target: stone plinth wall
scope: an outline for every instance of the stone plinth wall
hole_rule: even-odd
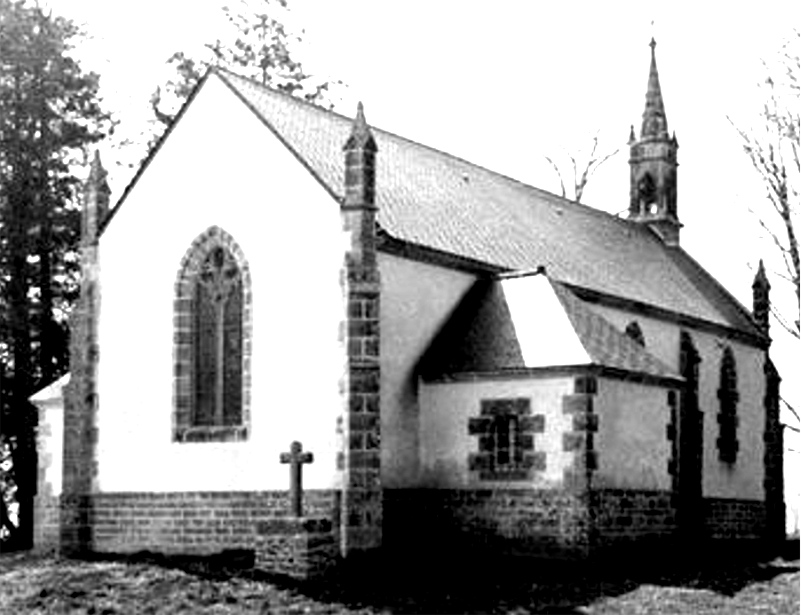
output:
[[[34,499],[34,550],[38,552],[49,552],[58,550],[60,537],[60,500],[58,496],[43,494],[37,494]]]
[[[170,554],[205,555],[231,549],[254,549],[258,536],[257,527],[260,523],[290,516],[289,493],[282,491],[247,492],[102,493],[91,496],[90,510],[92,533],[90,551],[111,553],[130,553],[142,551]],[[338,516],[338,498],[334,490],[316,490],[304,492],[304,509],[311,516],[326,519],[336,527]]]
[[[335,566],[339,559],[339,542],[330,519],[324,518],[293,518],[289,517],[262,522],[257,525],[257,537],[255,545],[255,567],[266,572],[290,576],[299,579],[307,579],[320,576]]]
[[[585,498],[577,494],[561,490],[507,489],[460,490],[444,489],[386,490],[384,499],[385,545],[389,551],[425,550],[433,555],[440,553],[475,555],[482,553],[570,558],[586,556],[588,546],[588,511]]]
[[[676,511],[670,491],[625,489],[601,489],[592,492],[593,530],[593,546],[601,548],[631,546],[636,542],[652,545],[654,541],[666,541],[671,539],[677,530],[676,521]]]
[[[765,537],[767,529],[767,507],[764,501],[712,498],[703,498],[705,533],[713,539],[726,540],[753,539],[761,539]]]

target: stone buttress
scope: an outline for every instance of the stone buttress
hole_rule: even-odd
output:
[[[378,548],[382,543],[382,510],[380,426],[380,338],[379,323],[380,279],[376,255],[375,165],[377,148],[375,140],[368,126],[360,103],[344,150],[345,156],[344,198],[341,205],[342,229],[348,240],[340,280],[344,304],[340,337],[346,359],[340,385],[343,408],[339,427],[343,445],[337,460],[342,479],[340,532],[342,557]]]
[[[90,174],[85,186],[80,248],[81,256],[81,277],[80,298],[70,317],[70,381],[65,391],[62,494],[61,509],[60,551],[66,556],[84,554],[92,549],[92,512],[91,495],[94,490],[97,471],[96,451],[97,439],[96,421],[98,406],[96,377],[98,357],[97,320],[100,303],[98,241],[102,221],[108,211],[109,191],[104,170],[97,152],[91,164]]]

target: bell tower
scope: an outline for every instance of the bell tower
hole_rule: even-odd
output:
[[[668,245],[674,246],[679,244],[679,233],[681,226],[677,213],[677,156],[678,144],[675,134],[671,137],[668,132],[668,128],[655,57],[656,41],[652,38],[650,43],[651,51],[651,60],[645,106],[639,140],[632,125],[629,141],[630,153],[630,196],[629,219],[647,225]]]

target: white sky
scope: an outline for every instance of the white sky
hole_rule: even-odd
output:
[[[624,147],[590,182],[583,202],[614,213],[626,210],[628,197],[627,140],[631,123],[639,130],[650,60],[648,43],[653,33],[669,126],[680,140],[679,214],[684,225],[681,244],[745,305],[750,306],[753,268],[760,256],[768,257],[775,251],[761,235],[748,207],[760,208],[766,197],[725,116],[748,122],[760,108],[754,85],[760,80],[761,58],[769,58],[793,29],[801,27],[801,4],[798,0],[749,2],[565,2],[441,0],[290,0],[293,18],[306,32],[299,54],[307,70],[341,79],[350,86],[339,112],[351,114],[358,99],[364,102],[368,122],[545,189],[559,191],[557,178],[542,156],[585,147],[597,128],[607,148]],[[224,0],[139,0],[135,3],[106,0],[49,0],[55,11],[82,23],[94,39],[81,51],[88,67],[102,74],[103,93],[130,131],[146,118],[149,94],[166,76],[164,62],[176,50],[193,50],[216,36]],[[799,357],[797,344],[774,344],[784,376],[784,393],[800,407],[799,387],[791,373]],[[129,170],[116,170],[106,155],[117,196],[131,175]],[[774,297],[782,286],[774,277]]]
[[[762,199],[762,191],[725,116],[749,119],[757,107],[753,85],[759,78],[760,58],[769,56],[799,17],[799,2],[723,3],[670,3],[669,10],[654,2],[494,2],[490,12],[485,2],[432,0],[294,0],[293,16],[306,31],[300,54],[309,70],[344,80],[350,87],[339,111],[350,114],[360,98],[372,124],[444,150],[532,184],[557,192],[558,180],[542,156],[585,147],[596,128],[609,149],[625,144],[631,123],[639,130],[649,63],[648,41],[653,31],[658,42],[657,57],[670,128],[676,132],[680,143],[679,215],[685,224],[682,243],[744,302],[750,302],[750,269],[762,251],[754,242],[747,207]],[[146,117],[149,94],[166,77],[165,60],[175,50],[196,48],[215,36],[223,0],[142,0],[132,3],[103,0],[50,0],[57,11],[82,22],[94,38],[83,51],[87,66],[101,73],[104,93],[129,130]],[[623,151],[600,170],[588,187],[584,202],[615,213],[626,208],[628,195],[627,151]],[[113,175],[117,193],[127,180],[126,173]]]

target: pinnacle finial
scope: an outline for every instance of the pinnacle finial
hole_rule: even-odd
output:
[[[351,133],[345,145],[345,149],[350,149],[356,147],[360,147],[376,149],[375,141],[365,117],[363,104],[360,100],[357,105],[357,112],[352,124]]]
[[[761,286],[769,289],[770,285],[765,269],[764,264],[762,259],[760,258],[757,271],[752,286]]]
[[[102,163],[100,155],[99,150],[95,150],[92,160],[90,164],[90,180],[96,181],[102,179],[106,173]]]
[[[107,181],[108,174],[103,165],[99,151],[100,150],[95,150],[90,166],[88,181],[93,186],[99,191],[108,194],[110,191]]]
[[[770,327],[770,313],[771,309],[770,296],[770,284],[767,277],[762,259],[760,259],[756,275],[752,284],[752,291],[753,303],[752,314],[755,322],[766,335],[769,335]]]
[[[362,101],[358,101],[357,106],[357,111],[354,124],[359,127],[367,127],[366,119],[364,113],[364,106]]]

